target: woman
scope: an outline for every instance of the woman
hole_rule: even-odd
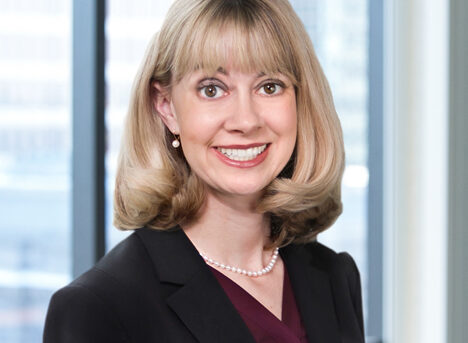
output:
[[[44,336],[46,342],[364,342],[359,274],[351,256],[337,253],[314,241],[317,234],[330,226],[341,212],[340,188],[344,159],[341,129],[328,86],[303,26],[287,0],[179,0],[173,4],[160,32],[152,41],[136,78],[120,156],[115,195],[115,226],[136,231],[116,247],[93,268],[53,296],[47,318]]]

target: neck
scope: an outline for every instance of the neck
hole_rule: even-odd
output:
[[[209,257],[226,264],[254,270],[261,269],[271,259],[271,251],[265,251],[264,246],[269,242],[270,224],[266,216],[255,211],[257,200],[224,196],[210,193],[206,197],[205,203],[196,220],[182,226],[186,234],[198,250]]]

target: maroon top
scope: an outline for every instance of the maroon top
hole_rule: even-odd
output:
[[[257,343],[271,343],[275,342],[302,343],[307,343],[306,333],[302,324],[286,268],[284,270],[283,292],[282,305],[282,320],[280,320],[240,286],[220,272],[211,267],[210,268],[231,301],[250,330]]]

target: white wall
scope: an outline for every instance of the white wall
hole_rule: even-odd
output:
[[[446,313],[447,209],[448,137],[448,0],[395,0],[386,2],[385,64],[384,156],[384,215],[385,273],[384,332],[385,342],[406,343],[446,343]]]

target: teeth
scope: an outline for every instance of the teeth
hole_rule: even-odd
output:
[[[224,154],[226,156],[230,159],[237,161],[247,161],[251,160],[255,158],[261,153],[265,150],[267,145],[266,144],[261,146],[252,148],[244,149],[233,149],[217,148],[217,150]]]

